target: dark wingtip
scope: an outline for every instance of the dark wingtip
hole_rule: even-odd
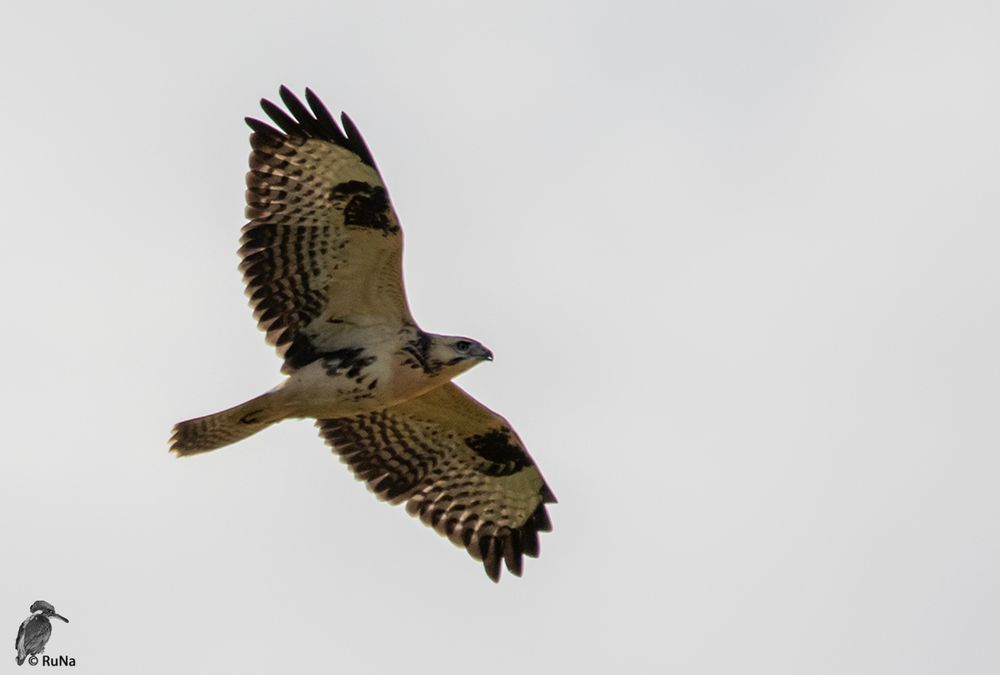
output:
[[[260,102],[261,107],[264,111],[281,130],[290,136],[303,135],[303,130],[301,125],[278,106],[269,100],[262,98]]]
[[[520,577],[523,570],[523,557],[522,538],[520,530],[513,530],[504,538],[503,547],[503,554],[505,563],[508,570],[514,575]]]
[[[342,111],[340,117],[341,123],[348,137],[352,139],[360,139],[360,133],[357,127],[348,115],[347,113]]]
[[[306,88],[306,101],[310,108],[324,137],[332,140],[339,145],[346,146],[347,140],[343,132],[337,124],[333,116],[315,93],[310,88]]]
[[[358,156],[362,162],[377,170],[373,157],[357,127],[345,113],[341,114],[342,129],[319,98],[310,88],[306,88],[305,95],[308,109],[288,86],[280,85],[279,95],[288,112],[266,98],[260,99],[260,106],[277,127],[277,129],[252,118],[246,118],[247,123],[255,132],[279,137],[283,135],[326,140],[350,151]]]
[[[498,547],[498,542],[496,536],[485,536],[480,538],[479,543],[483,564],[487,575],[493,582],[498,583],[500,578],[501,568],[501,556]]]
[[[544,503],[538,506],[529,521],[539,532],[548,532],[552,531],[552,525],[546,509]]]
[[[349,148],[361,157],[364,162],[377,170],[373,157],[358,128],[346,113],[342,111],[341,116],[341,123],[346,134]]]
[[[522,548],[524,555],[534,558],[538,558],[540,554],[540,544],[537,530],[527,528],[522,528]]]
[[[292,115],[301,129],[308,137],[324,138],[323,130],[317,120],[295,94],[283,85],[279,89],[279,93],[282,100],[288,110]]]
[[[245,117],[244,119],[246,123],[254,132],[273,137],[281,136],[281,132],[264,122],[255,118],[249,117]]]

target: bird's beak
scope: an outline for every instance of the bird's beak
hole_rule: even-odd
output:
[[[482,356],[483,359],[487,361],[492,361],[494,360],[494,356],[492,352],[488,349],[484,348]]]
[[[69,623],[68,619],[56,613],[53,613],[52,616],[61,620],[64,622]]]

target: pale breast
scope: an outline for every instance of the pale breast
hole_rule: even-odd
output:
[[[438,384],[421,368],[416,368],[405,360],[409,357],[401,350],[399,341],[390,340],[363,347],[345,347],[324,353],[315,361],[294,372],[275,392],[291,416],[321,418],[339,417],[392,406],[426,392]]]

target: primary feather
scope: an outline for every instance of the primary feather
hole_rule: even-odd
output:
[[[264,99],[261,105],[282,132],[256,120],[247,119],[252,129],[250,167],[247,177],[246,214],[251,220],[243,229],[240,252],[246,289],[259,324],[285,361],[283,369],[286,373],[314,360],[317,353],[340,347],[343,324],[413,324],[402,281],[402,233],[386,189],[365,144],[356,128],[344,117],[347,134],[343,133],[317,98],[310,94],[311,113],[283,86],[281,96],[295,118]]]
[[[481,560],[490,578],[498,581],[502,560],[512,574],[521,575],[523,555],[539,555],[538,532],[551,529],[545,504],[556,500],[510,424],[451,383],[451,379],[479,362],[492,359],[492,353],[473,339],[426,333],[417,326],[407,302],[402,275],[402,229],[374,159],[352,120],[342,114],[341,127],[313,92],[307,89],[305,105],[284,86],[278,91],[286,110],[265,99],[260,103],[273,125],[247,117],[252,133],[246,197],[248,219],[241,238],[241,268],[255,318],[283,360],[282,371],[289,377],[276,389],[222,412],[178,423],[174,429],[170,448],[179,455],[193,455],[233,443],[288,417],[315,417],[322,435],[355,473],[381,498],[394,503],[407,502],[407,510]]]

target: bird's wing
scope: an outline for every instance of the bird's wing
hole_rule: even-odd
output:
[[[537,557],[539,551],[538,532],[552,530],[545,504],[557,501],[518,437],[505,419],[486,408],[453,383],[448,383],[412,400],[386,409],[343,418],[316,421],[322,435],[358,477],[380,498],[394,503],[407,502],[407,510],[482,562],[490,579],[499,580],[501,558],[511,573],[521,575],[522,555]]]
[[[15,649],[20,651],[22,640],[24,633],[27,620],[24,620],[19,627],[17,635],[15,642]]]
[[[242,273],[256,320],[284,359],[283,372],[290,372],[315,360],[317,354],[344,346],[337,341],[345,329],[378,325],[400,326],[412,322],[402,281],[402,235],[399,222],[373,158],[355,125],[342,114],[343,131],[319,99],[307,88],[305,105],[283,86],[279,91],[288,113],[266,99],[260,105],[278,128],[247,117],[252,133],[246,197],[249,222],[243,229],[240,252]]]
[[[49,622],[32,617],[21,625],[24,632],[23,647],[26,654],[39,654],[43,652],[46,644],[50,637],[52,630]]]

